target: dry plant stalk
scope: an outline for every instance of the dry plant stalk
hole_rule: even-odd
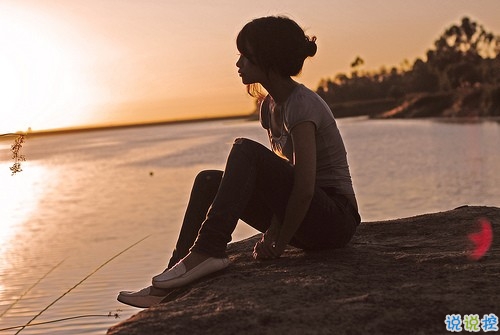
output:
[[[98,271],[112,261],[127,251],[140,243],[149,237],[151,235],[147,235],[118,253],[106,261],[94,270],[72,287],[66,291],[61,295],[49,304],[25,324],[21,326],[16,326],[12,328],[19,328],[15,335],[19,334],[23,330],[27,327],[33,325],[33,321],[37,318],[52,306],[80,285]],[[112,314],[111,312],[107,315],[82,315],[73,317],[54,320],[49,323],[55,322],[64,321],[68,319],[82,318],[87,317],[101,316],[105,316],[119,318],[119,313]],[[0,331],[9,330],[6,328],[4,329],[0,329]]]
[[[14,162],[13,166],[9,168],[14,176],[17,173],[22,171],[21,164],[21,162],[26,161],[26,160],[25,156],[20,154],[20,151],[24,143],[26,138],[26,134],[20,133],[22,134],[16,133],[18,134],[10,133],[3,133],[5,134],[0,134],[0,137],[7,136],[16,136],[16,139],[14,140],[14,144],[11,145],[12,158]]]
[[[22,171],[21,164],[21,162],[26,161],[26,159],[24,155],[20,154],[20,151],[24,142],[25,142],[26,135],[24,134],[19,134],[14,141],[14,144],[11,145],[12,159],[14,160],[14,164],[10,167],[12,174],[13,175]]]

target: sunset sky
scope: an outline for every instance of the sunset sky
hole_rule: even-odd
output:
[[[252,1],[224,0],[205,1],[197,0],[0,0],[0,133],[33,130],[144,122],[249,113],[254,108],[252,99],[247,96],[236,70],[237,52],[234,39],[242,26],[254,17],[281,14],[294,18],[310,34],[318,37],[318,54],[306,62],[303,74],[297,79],[315,90],[321,78],[333,77],[340,72],[348,72],[350,63],[359,55],[365,60],[364,70],[379,69],[382,65],[397,66],[407,59],[411,63],[418,57],[422,57],[446,28],[467,16],[480,23],[489,31],[500,34],[500,0],[424,0],[414,1],[392,0],[256,0]]]

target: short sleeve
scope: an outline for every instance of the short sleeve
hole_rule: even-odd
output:
[[[303,94],[301,91],[301,94],[296,94],[292,100],[288,101],[286,108],[285,117],[285,124],[286,130],[290,133],[293,128],[297,125],[303,122],[312,122],[315,126],[317,130],[321,123],[322,113],[320,112],[324,107],[321,102],[316,99],[314,95],[308,94]]]

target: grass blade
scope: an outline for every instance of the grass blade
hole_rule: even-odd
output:
[[[129,246],[112,257],[98,267],[72,287],[66,291],[60,296],[53,301],[43,309],[37,314],[21,328],[14,334],[18,335],[24,328],[28,326],[37,318],[52,306],[80,285],[98,271],[112,261],[121,255],[146,239],[151,235],[148,235],[143,238]]]
[[[41,277],[30,287],[23,293],[6,309],[1,313],[0,314],[0,318],[2,317],[12,308],[25,296],[36,286],[52,272],[64,262],[64,260],[63,260],[57,264]]]

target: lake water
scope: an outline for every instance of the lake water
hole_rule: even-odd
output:
[[[163,271],[175,242],[193,179],[199,170],[217,168],[222,169],[233,139],[237,137],[248,137],[267,144],[266,136],[258,123],[231,120],[117,129],[42,136],[28,138],[23,149],[27,161],[18,175],[10,176],[10,142],[0,142],[0,302],[0,328],[25,324],[45,308],[50,305],[33,323],[79,316],[87,317],[25,328],[20,334],[104,334],[108,327],[136,313],[137,309],[116,302],[116,292],[125,289],[138,289],[149,285],[151,276]],[[449,123],[433,120],[373,120],[355,118],[337,120],[349,152],[348,156],[363,222],[404,217],[432,212],[449,210],[464,204],[500,206],[500,126],[499,122]],[[240,224],[232,239],[239,240],[256,232]],[[103,264],[125,249],[146,236],[145,240],[96,271]],[[104,316],[111,312],[119,314],[120,320]],[[16,329],[2,333],[15,335]]]

